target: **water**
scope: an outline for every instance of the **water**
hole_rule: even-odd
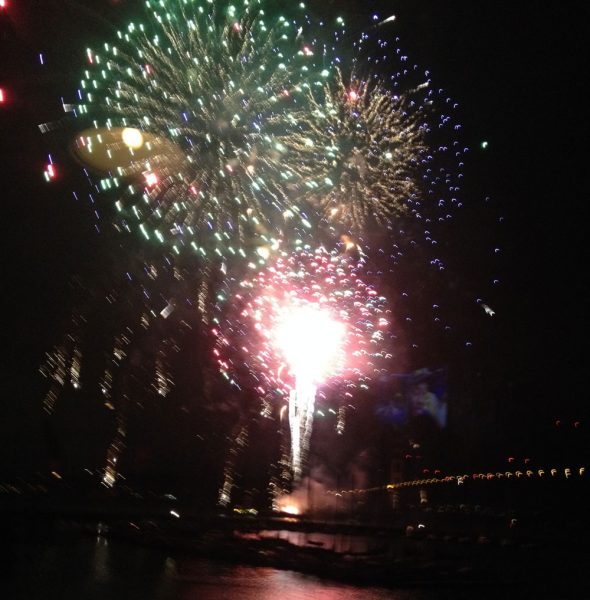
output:
[[[523,597],[511,594],[509,590],[439,589],[390,590],[376,587],[358,587],[289,571],[216,562],[185,556],[171,556],[158,548],[138,545],[118,540],[109,540],[103,537],[61,532],[57,535],[26,535],[11,542],[4,540],[5,557],[2,562],[6,575],[1,579],[0,597],[10,600],[260,600],[436,600],[450,598],[455,600],[512,598]]]
[[[304,600],[308,599],[321,600],[422,600],[429,597],[410,591],[395,592],[377,588],[359,588],[323,580],[290,571],[226,564],[188,557],[174,558],[155,548],[135,545],[102,537],[65,535],[52,539],[23,539],[16,542],[4,566],[8,567],[1,596],[11,600],[96,600],[226,600]]]

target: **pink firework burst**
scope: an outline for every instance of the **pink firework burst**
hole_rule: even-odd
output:
[[[262,397],[288,398],[291,439],[291,463],[295,480],[300,477],[311,434],[317,389],[335,381],[367,387],[371,379],[384,371],[390,358],[388,340],[390,313],[386,299],[361,278],[365,262],[349,253],[342,254],[306,247],[277,260],[251,278],[242,280],[231,294],[231,307],[213,330],[218,342],[215,351],[220,370],[231,383],[241,388],[250,386]]]

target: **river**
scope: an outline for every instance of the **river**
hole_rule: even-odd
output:
[[[498,592],[487,594],[483,590],[433,589],[391,590],[382,588],[353,586],[285,570],[246,566],[211,561],[186,555],[173,557],[159,548],[137,545],[120,540],[113,540],[103,537],[62,533],[58,536],[27,535],[4,545],[5,556],[3,563],[2,597],[8,600],[244,600],[428,600],[451,598],[458,600],[472,598],[498,598]],[[512,597],[501,594],[502,598]]]

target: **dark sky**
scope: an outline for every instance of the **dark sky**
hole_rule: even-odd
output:
[[[582,418],[585,406],[585,341],[588,276],[583,254],[585,229],[583,182],[588,174],[579,165],[587,150],[587,68],[583,52],[588,14],[582,3],[498,2],[411,0],[385,2],[322,2],[322,10],[365,15],[376,9],[384,17],[395,12],[402,44],[412,61],[431,69],[434,77],[460,104],[466,136],[476,150],[480,140],[490,142],[486,151],[475,152],[467,171],[482,195],[490,195],[507,221],[503,234],[502,290],[497,297],[496,314],[484,337],[489,346],[479,357],[489,364],[477,367],[494,375],[494,384],[514,406],[512,414],[517,419]],[[36,125],[60,117],[60,95],[73,96],[86,45],[109,36],[107,22],[125,22],[138,3],[130,0],[12,0],[0,16],[0,86],[6,90],[7,101],[0,105],[0,166],[2,198],[5,374],[1,404],[0,439],[7,449],[0,460],[0,470],[14,464],[35,464],[46,452],[40,408],[42,387],[36,370],[43,354],[53,343],[67,314],[65,287],[69,276],[83,262],[92,261],[91,226],[72,201],[66,173],[50,187],[41,179],[48,148]],[[504,370],[511,392],[500,385]],[[46,66],[39,65],[38,53],[43,52]]]

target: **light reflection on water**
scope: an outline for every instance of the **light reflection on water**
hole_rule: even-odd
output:
[[[202,561],[179,565],[181,580],[183,584],[180,597],[183,600],[219,600],[223,598],[242,600],[382,600],[390,599],[399,600],[426,600],[427,596],[422,596],[414,592],[404,591],[400,592],[376,588],[360,588],[324,580],[290,571],[282,571],[269,568],[223,565]]]
[[[0,580],[0,597],[13,600],[261,600],[430,600],[447,598],[466,599],[474,596],[451,591],[447,594],[432,590],[388,590],[381,588],[356,587],[288,571],[215,562],[193,557],[174,558],[156,548],[140,546],[96,536],[61,535],[43,540],[35,537],[20,539],[10,547],[7,575]]]

